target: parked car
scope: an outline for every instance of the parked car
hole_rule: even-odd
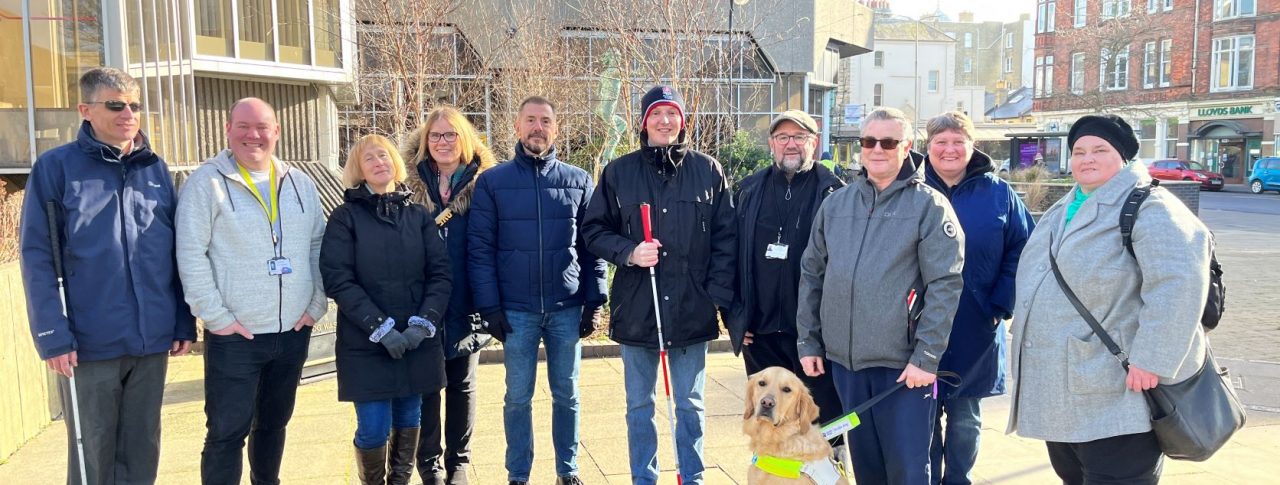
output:
[[[1219,173],[1209,171],[1202,165],[1196,162],[1177,160],[1156,160],[1147,164],[1149,173],[1154,178],[1164,180],[1194,181],[1201,183],[1201,188],[1213,191],[1221,191],[1224,185],[1224,177]]]
[[[1275,190],[1280,193],[1280,157],[1266,157],[1256,160],[1249,181],[1249,186],[1251,191],[1256,194],[1260,194],[1266,190]]]

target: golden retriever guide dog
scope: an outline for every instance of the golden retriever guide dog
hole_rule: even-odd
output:
[[[750,439],[750,449],[754,455],[748,474],[748,483],[754,485],[788,485],[795,484],[834,485],[849,485],[849,481],[841,474],[839,466],[832,458],[832,447],[822,438],[819,425],[813,424],[820,412],[806,386],[793,372],[781,367],[769,367],[747,378],[743,431]]]

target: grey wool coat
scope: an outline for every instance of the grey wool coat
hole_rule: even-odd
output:
[[[1209,231],[1173,194],[1157,186],[1141,207],[1132,237],[1136,258],[1126,252],[1119,230],[1119,216],[1123,202],[1134,187],[1151,183],[1145,166],[1136,162],[1124,167],[1081,205],[1070,224],[1064,228],[1065,210],[1074,197],[1074,190],[1049,208],[1026,244],[1017,274],[1012,347],[1013,405],[1007,430],[1032,439],[1074,443],[1150,431],[1149,409],[1142,395],[1125,389],[1126,373],[1067,299],[1054,277],[1048,256],[1053,250],[1062,274],[1076,295],[1129,357],[1131,364],[1158,375],[1160,385],[1179,382],[1193,376],[1203,363],[1206,341],[1199,322],[1208,289]]]

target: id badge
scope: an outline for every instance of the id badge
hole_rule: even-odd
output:
[[[275,257],[267,261],[268,274],[273,276],[291,274],[293,271],[289,259],[284,257]]]
[[[785,244],[774,243],[768,245],[765,254],[766,259],[782,260],[786,260],[788,256],[788,250],[789,246]]]

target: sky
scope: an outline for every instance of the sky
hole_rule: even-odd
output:
[[[890,0],[890,4],[894,13],[908,16],[915,18],[925,13],[931,13],[940,7],[954,21],[958,20],[958,13],[965,10],[974,12],[976,21],[1000,21],[1005,22],[1016,21],[1021,13],[1031,14],[1035,8],[1035,0]]]

